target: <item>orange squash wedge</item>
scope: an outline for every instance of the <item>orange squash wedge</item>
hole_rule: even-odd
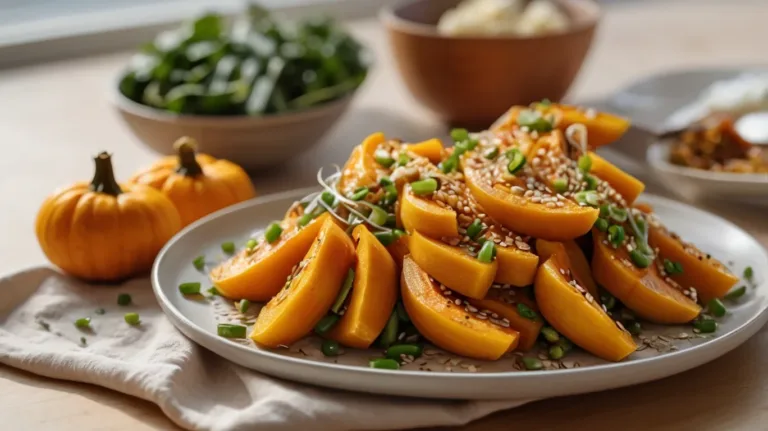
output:
[[[610,245],[603,242],[606,236],[595,229],[593,233],[594,241],[594,250],[592,262],[592,270],[595,281],[607,290],[638,316],[650,321],[663,324],[680,324],[689,322],[698,316],[702,308],[676,288],[667,283],[659,272],[655,262],[645,269],[641,269],[634,266],[623,248],[615,249]]]
[[[644,183],[620,169],[595,153],[590,151],[589,155],[592,161],[590,173],[606,182],[623,197],[627,204],[630,206],[645,189]]]
[[[405,150],[412,152],[420,156],[425,157],[432,163],[439,163],[442,159],[444,147],[441,141],[437,138],[433,138],[422,142],[404,145]]]
[[[532,310],[538,312],[538,307],[534,301],[526,297],[522,291],[513,289],[491,289],[485,299],[476,299],[468,298],[468,302],[473,306],[480,310],[488,310],[509,321],[509,327],[517,331],[520,334],[517,349],[524,351],[530,350],[535,344],[544,322],[538,315],[535,319],[531,319],[521,316],[516,304],[522,303]]]
[[[487,214],[512,231],[531,236],[551,240],[566,240],[573,239],[589,232],[600,212],[596,209],[589,207],[583,207],[566,199],[564,207],[548,208],[542,204],[533,202],[523,196],[515,194],[500,185],[491,186],[483,177],[481,173],[465,164],[464,169],[465,181],[474,197]]]
[[[493,283],[498,265],[498,260],[491,263],[485,263],[468,254],[465,250],[459,247],[450,246],[438,241],[428,238],[416,231],[409,236],[408,245],[412,259],[427,273],[448,288],[471,298],[483,298]]]
[[[557,105],[561,113],[557,128],[564,130],[569,126],[576,123],[583,124],[587,129],[587,133],[588,143],[590,148],[595,148],[609,144],[614,142],[624,135],[629,128],[631,124],[629,120],[625,118],[604,112],[594,112],[594,115],[588,115],[586,111],[578,107],[563,105]]]
[[[297,227],[295,217],[287,217],[281,224],[284,230],[279,239],[272,244],[262,241],[253,251],[243,250],[213,269],[210,273],[210,278],[217,289],[223,296],[233,299],[247,299],[253,301],[267,301],[280,291],[294,266],[299,263],[310,248],[321,227],[325,221],[334,219],[328,214],[323,214],[302,228]]]
[[[374,156],[375,151],[378,146],[386,141],[386,139],[383,133],[377,132],[366,137],[361,144],[354,148],[342,171],[342,174],[338,184],[338,189],[346,195],[360,187],[376,184],[378,180],[378,172],[379,166],[376,162]]]
[[[371,345],[387,323],[398,296],[398,268],[387,250],[364,225],[358,225],[353,231],[353,237],[357,242],[356,252],[357,260],[355,267],[355,277],[349,300],[349,304],[343,316],[329,332],[328,337],[335,340],[344,345],[361,349],[366,349]]]
[[[422,335],[435,345],[453,353],[472,358],[487,360],[496,360],[505,353],[516,348],[519,340],[519,333],[513,329],[501,327],[486,320],[481,320],[466,312],[463,305],[457,305],[442,294],[438,285],[430,280],[429,276],[409,255],[404,258],[401,280],[401,292],[404,305],[412,322]]]
[[[431,238],[454,237],[458,236],[457,216],[455,210],[441,206],[433,201],[416,196],[411,190],[410,185],[406,185],[403,189],[402,196],[399,207],[400,217],[402,224],[408,232],[417,231]]]
[[[699,301],[705,304],[713,298],[721,298],[739,281],[738,277],[730,272],[722,263],[704,253],[691,244],[685,243],[678,237],[661,227],[651,225],[649,231],[649,242],[652,247],[659,249],[660,258],[680,263],[683,268],[683,273],[669,276],[677,283],[684,287],[694,287],[697,291]]]
[[[562,262],[567,262],[567,257],[562,259],[557,254],[541,265],[537,274],[535,288],[536,301],[543,316],[554,328],[583,349],[601,358],[611,361],[621,361],[636,350],[636,345],[629,333],[618,326],[604,311],[595,299],[590,301],[570,283],[560,271],[567,269],[561,266]]]
[[[390,255],[394,260],[398,267],[398,268],[402,268],[402,264],[404,257],[410,253],[408,246],[408,236],[403,236],[396,241],[387,246],[386,248]]]
[[[343,279],[355,260],[355,247],[348,235],[336,224],[331,220],[325,220],[317,237],[313,242],[302,263],[303,267],[278,294],[274,297],[262,308],[250,336],[256,343],[273,348],[283,345],[290,345],[308,334],[329,309],[338,295]]]
[[[533,283],[539,262],[539,257],[531,252],[521,250],[514,247],[500,247],[496,246],[496,261],[498,265],[494,279],[495,283],[506,284],[519,287],[529,286]]]
[[[593,297],[598,298],[598,288],[592,276],[589,263],[580,247],[573,241],[555,242],[538,239],[536,242],[536,249],[539,256],[540,262],[544,262],[557,253],[561,255],[566,255],[568,258],[569,267],[573,273],[574,277],[580,285],[586,289]]]

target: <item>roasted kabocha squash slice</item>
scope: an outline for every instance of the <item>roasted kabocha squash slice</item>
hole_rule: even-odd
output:
[[[297,267],[284,282],[284,287],[261,309],[250,337],[258,344],[273,348],[283,345],[290,345],[311,332],[314,327],[332,306],[337,297],[345,277],[355,262],[355,248],[349,236],[333,220],[325,219],[309,250]]]
[[[371,345],[385,326],[398,297],[398,267],[387,250],[364,225],[359,225],[353,229],[352,236],[357,243],[356,250],[357,260],[354,269],[354,280],[350,291],[341,293],[342,297],[338,300],[340,319],[326,335],[346,346],[365,349]]]
[[[619,361],[627,357],[637,349],[631,335],[619,323],[612,320],[594,297],[572,277],[573,272],[569,266],[567,255],[556,253],[541,265],[537,274],[534,291],[539,309],[548,323],[574,343],[585,350],[597,356],[610,361]]]
[[[574,241],[554,242],[538,239],[536,242],[536,248],[541,264],[557,253],[564,254],[568,257],[569,265],[574,277],[580,285],[584,287],[592,296],[598,297],[598,288],[592,276],[589,262],[581,249]]]
[[[448,295],[446,289],[428,275],[409,255],[404,258],[401,280],[401,289],[404,306],[413,324],[424,337],[437,346],[453,353],[472,358],[487,360],[496,360],[506,353],[516,348],[520,336],[517,331],[478,317],[470,311],[462,299],[453,295]]]
[[[518,289],[512,289],[497,285],[489,291],[485,298],[481,299],[466,298],[470,305],[475,308],[470,308],[470,312],[483,313],[483,317],[498,325],[507,326],[519,332],[520,336],[517,349],[524,351],[530,350],[535,344],[544,323],[538,312],[538,307],[534,301],[527,297],[523,291]]]
[[[334,219],[328,214],[323,214],[301,227],[299,223],[302,213],[294,211],[278,224],[282,232],[276,240],[269,242],[263,237],[258,240],[256,247],[244,249],[232,257],[211,270],[210,277],[217,289],[223,296],[234,299],[247,299],[253,301],[267,301],[280,291],[293,268],[299,263],[310,248],[323,223]]]

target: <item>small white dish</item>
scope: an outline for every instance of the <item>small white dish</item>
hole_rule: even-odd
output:
[[[669,162],[670,145],[662,140],[650,145],[646,154],[646,160],[648,164],[660,178],[661,182],[668,189],[684,199],[697,200],[719,200],[737,202],[758,205],[768,205],[768,174],[748,174],[710,171],[675,165]]]
[[[513,368],[514,356],[494,362],[481,362],[445,355],[459,362],[438,366],[431,371],[419,371],[419,362],[435,359],[434,351],[402,369],[394,371],[367,368],[368,359],[381,356],[381,351],[374,349],[363,351],[348,349],[346,354],[335,358],[324,358],[317,349],[318,341],[311,337],[301,342],[304,354],[296,348],[275,350],[261,348],[248,341],[235,341],[216,336],[216,327],[232,306],[222,299],[191,300],[178,291],[179,283],[194,281],[209,285],[207,275],[193,268],[193,260],[202,253],[209,260],[224,259],[220,244],[225,241],[245,242],[248,237],[282,215],[290,203],[316,189],[305,189],[255,199],[214,213],[182,230],[161,251],[151,272],[154,292],[163,310],[180,331],[200,345],[225,358],[246,367],[281,378],[328,387],[364,392],[416,397],[460,399],[535,399],[604,390],[651,381],[691,369],[725,354],[745,341],[762,327],[768,318],[768,286],[762,273],[768,266],[768,255],[755,239],[728,221],[689,206],[654,196],[644,196],[640,199],[653,205],[657,213],[673,230],[725,262],[735,262],[734,272],[740,274],[747,265],[755,268],[756,286],[736,303],[728,303],[729,313],[720,320],[718,332],[710,338],[677,339],[680,334],[693,335],[691,326],[646,327],[646,335],[664,335],[675,348],[662,353],[650,348],[637,351],[622,363],[607,363],[577,350],[568,354],[567,359],[580,362],[579,368],[538,371],[517,371]],[[476,365],[479,369],[472,373],[467,364]]]

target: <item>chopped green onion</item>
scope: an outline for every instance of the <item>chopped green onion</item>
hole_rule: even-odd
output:
[[[555,192],[561,194],[567,191],[568,189],[568,183],[567,179],[563,178],[558,178],[553,181],[552,185]]]
[[[331,308],[332,313],[338,313],[341,309],[353,286],[355,276],[355,272],[354,268],[350,268],[339,292],[334,303]]]
[[[193,261],[193,265],[196,269],[200,271],[204,270],[205,266],[205,257],[201,255],[201,256],[196,257]]]
[[[582,205],[588,205],[594,207],[598,207],[599,201],[599,197],[596,191],[590,190],[585,191],[581,191],[576,193],[574,197],[577,202]]]
[[[601,304],[605,306],[606,310],[610,310],[614,308],[616,304],[616,300],[614,296],[607,292],[603,291],[600,296]]]
[[[578,163],[578,168],[584,173],[588,173],[591,169],[592,165],[592,161],[590,156],[587,154],[583,154],[585,155],[580,156],[577,163]]]
[[[253,251],[256,247],[258,244],[257,240],[253,239],[249,239],[246,243],[246,249],[249,251]]]
[[[411,159],[405,152],[401,152],[398,156],[398,160],[397,162],[398,166],[405,166]]]
[[[478,140],[470,138],[465,141],[466,143],[467,149],[470,150],[470,151],[475,149],[479,143]]]
[[[598,218],[595,222],[594,226],[600,231],[602,232],[606,232],[608,230],[609,226],[609,225],[608,221],[602,218]]]
[[[538,359],[533,357],[524,357],[523,356],[522,361],[527,371],[528,370],[540,370],[544,367],[543,366],[542,362]]]
[[[470,145],[468,141],[462,141],[464,142],[459,142],[454,145],[454,151],[452,155],[459,157],[465,153],[470,150]]]
[[[753,268],[750,266],[749,266],[744,269],[743,274],[744,278],[749,281],[752,281],[754,274]]]
[[[631,334],[634,335],[638,335],[641,333],[642,329],[642,325],[637,321],[633,320],[628,322],[624,325],[626,330]]]
[[[93,312],[98,315],[104,315],[106,312],[107,311],[103,308],[98,308]]]
[[[283,230],[281,226],[278,222],[272,222],[266,229],[264,235],[265,239],[268,243],[272,243],[278,240],[282,234]]]
[[[730,300],[735,300],[743,296],[746,292],[746,286],[741,286],[737,288],[732,290],[727,294],[724,297],[725,299]]]
[[[487,151],[484,155],[485,158],[491,160],[495,159],[499,154],[499,148],[494,146],[491,150]]]
[[[384,226],[386,223],[388,214],[385,210],[378,206],[373,206],[372,211],[368,218],[368,219],[372,224],[380,226]]]
[[[597,190],[597,189],[599,185],[597,178],[591,175],[586,175],[585,180],[587,184],[586,189],[586,190],[591,191]]]
[[[476,218],[466,229],[466,234],[469,238],[474,240],[483,230],[483,225],[480,219]]]
[[[211,296],[221,296],[219,291],[218,290],[215,286],[208,288],[207,291]]]
[[[385,176],[379,179],[379,185],[383,186],[387,186],[394,185],[394,183],[390,178]]]
[[[438,166],[443,173],[447,174],[456,170],[458,166],[459,162],[458,158],[458,154],[454,153],[449,157],[441,162]]]
[[[681,262],[673,262],[668,259],[664,259],[663,264],[664,269],[667,274],[670,275],[683,274],[683,269]]]
[[[553,124],[542,116],[538,111],[527,109],[520,111],[517,120],[518,125],[526,127],[531,131],[544,132],[550,132],[553,128]]]
[[[390,231],[378,232],[374,233],[374,236],[380,241],[382,245],[387,246],[398,240],[405,233],[398,229],[394,229]]]
[[[221,248],[224,253],[231,254],[235,252],[235,246],[234,242],[229,241],[231,242],[225,242],[221,244]]]
[[[516,149],[512,149],[507,152],[507,156],[509,160],[510,160],[508,164],[507,169],[510,174],[515,174],[523,168],[526,163],[526,158],[520,150]]]
[[[550,359],[555,360],[561,359],[565,354],[564,350],[560,346],[554,345],[556,346],[551,346],[549,349],[549,355]]]
[[[398,362],[392,359],[384,358],[379,359],[370,360],[369,365],[371,368],[384,369],[396,370],[400,368],[400,366]]]
[[[542,336],[544,337],[547,342],[551,343],[555,343],[559,341],[560,337],[558,332],[552,328],[548,326],[544,326],[546,327],[542,327],[541,332],[540,330]]]
[[[353,194],[349,196],[350,199],[354,201],[358,201],[362,200],[368,195],[369,191],[368,187],[361,187],[359,188],[353,192]]]
[[[610,214],[610,205],[608,204],[604,204],[599,207],[599,216],[603,218],[608,217]]]
[[[140,322],[140,317],[138,313],[132,312],[131,313],[127,313],[124,315],[124,319],[127,324],[132,325],[138,325]]]
[[[412,344],[397,344],[399,345],[390,346],[385,352],[386,357],[397,361],[401,360],[402,355],[411,356],[415,358],[421,356],[423,350],[420,345]]]
[[[726,314],[727,310],[723,303],[719,299],[715,298],[710,300],[707,306],[708,309],[711,314],[716,317],[722,317]]]
[[[394,214],[388,213],[390,214],[387,214],[386,226],[389,227],[393,228],[396,227],[397,219],[396,215]]]
[[[396,304],[396,308],[395,310],[401,322],[410,322],[410,318],[401,300]]]
[[[623,227],[618,225],[611,225],[608,229],[608,239],[614,246],[618,246],[624,241],[625,237],[625,233]]]
[[[90,328],[90,321],[91,321],[90,317],[83,317],[85,318],[80,318],[75,321],[74,324],[77,328],[83,329]]]
[[[427,195],[435,192],[438,188],[438,183],[436,179],[432,178],[428,178],[426,179],[412,182],[410,185],[412,192],[417,195]]]
[[[469,134],[467,129],[461,128],[455,128],[451,130],[450,135],[454,142],[460,142],[469,139]]]
[[[126,306],[131,304],[132,303],[132,299],[131,295],[124,293],[118,295],[117,300],[117,304],[121,306]]]
[[[609,212],[609,216],[615,221],[621,223],[627,221],[628,215],[627,211],[614,205],[608,206]]]
[[[637,249],[633,249],[629,254],[631,259],[635,266],[639,268],[646,268],[651,265],[652,260],[651,258]]]
[[[393,311],[388,320],[380,336],[379,340],[381,347],[388,348],[392,345],[397,341],[398,330],[399,326],[399,320],[396,311]]]
[[[535,320],[538,318],[538,314],[536,312],[526,305],[522,303],[518,303],[517,306],[517,310],[520,315],[525,318],[531,320]]]
[[[197,282],[186,282],[188,283],[183,283],[179,285],[179,290],[182,294],[187,295],[200,294],[201,283]]]
[[[337,323],[340,318],[337,314],[329,314],[324,317],[316,324],[314,329],[317,334],[322,335],[326,333]]]
[[[545,98],[539,102],[540,107],[547,108],[551,106],[551,102],[549,99]]]
[[[335,202],[335,198],[334,194],[328,191],[324,191],[321,196],[321,200],[329,207],[333,207]]]
[[[573,345],[571,341],[566,338],[561,336],[560,339],[557,344],[563,349],[564,353],[567,353],[573,349]]]
[[[703,316],[693,322],[693,327],[701,333],[714,333],[717,329],[717,322],[712,319],[707,318],[703,317]]]
[[[321,346],[321,350],[326,357],[332,357],[340,355],[340,348],[339,343],[333,340],[324,340]]]
[[[305,213],[299,218],[298,223],[297,221],[298,226],[303,227],[313,220],[313,216],[309,213]],[[254,242],[254,247],[255,247],[256,244]],[[253,248],[253,247],[246,247],[249,248]]]
[[[87,344],[87,339],[85,337],[81,337],[80,340],[81,345],[86,346]]]
[[[489,240],[484,242],[479,252],[478,253],[477,258],[480,262],[487,263],[491,263],[496,255],[496,250],[494,242]]]
[[[217,334],[222,337],[229,338],[245,338],[247,329],[245,326],[233,324],[217,324]]]
[[[635,226],[636,224],[638,230],[637,235],[640,236],[645,237],[646,229],[647,228],[645,219],[641,217],[636,217],[635,220]]]
[[[389,152],[385,150],[376,150],[374,154],[374,160],[385,168],[389,168],[395,161],[391,156]]]
[[[246,313],[252,303],[250,301],[246,299],[241,299],[243,300],[240,300],[237,306],[239,312],[242,313]]]

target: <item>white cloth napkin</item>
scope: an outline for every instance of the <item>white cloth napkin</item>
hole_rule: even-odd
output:
[[[184,428],[214,430],[345,430],[394,429],[464,424],[493,412],[521,405],[529,400],[477,401],[426,400],[363,394],[320,388],[272,378],[231,363],[196,345],[177,331],[165,317],[156,302],[148,279],[136,279],[121,285],[107,286],[87,285],[46,268],[36,268],[0,279],[0,363],[49,377],[95,384],[156,403],[172,421]],[[90,316],[92,331],[84,332],[74,327],[74,320]],[[126,312],[138,312],[141,318],[141,326],[131,326],[124,322]],[[119,292],[132,295],[133,304],[129,306],[116,305]]]

